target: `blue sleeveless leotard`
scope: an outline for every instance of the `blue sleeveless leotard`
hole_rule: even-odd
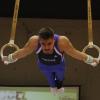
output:
[[[53,87],[55,87],[55,81],[56,79],[62,81],[64,78],[64,73],[65,67],[64,56],[62,52],[61,53],[58,46],[58,42],[59,36],[60,35],[54,34],[54,39],[55,41],[54,46],[54,50],[52,54],[47,54],[43,53],[42,49],[40,44],[38,44],[38,47],[36,51],[37,59],[37,64],[41,70],[44,74],[48,81],[50,86]]]

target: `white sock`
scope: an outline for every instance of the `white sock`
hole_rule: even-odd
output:
[[[52,88],[54,87],[50,87],[50,92],[54,95],[58,94],[57,93],[57,88],[56,87]]]
[[[57,93],[60,94],[64,93],[64,88],[63,87],[59,89],[57,89]]]

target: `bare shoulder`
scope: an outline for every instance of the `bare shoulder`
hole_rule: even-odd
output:
[[[31,50],[33,47],[34,51],[36,49],[38,45],[38,41],[39,37],[37,35],[33,35],[35,36],[30,37],[28,41],[25,46],[26,47],[30,48]]]
[[[29,42],[33,44],[38,44],[38,39],[40,38],[36,35],[30,37],[28,42]]]
[[[35,35],[33,36],[31,36],[29,40],[32,41],[38,41],[39,37],[40,36]]]
[[[59,38],[58,42],[60,45],[64,45],[65,43],[69,43],[69,39],[65,36],[59,36]]]
[[[58,45],[61,51],[64,51],[64,49],[69,47],[70,42],[68,38],[69,37],[63,36],[59,36]]]

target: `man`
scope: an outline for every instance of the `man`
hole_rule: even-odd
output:
[[[38,35],[36,35],[32,36],[23,48],[13,53],[8,55],[9,56],[4,56],[2,60],[7,63],[12,63],[32,53],[32,52],[36,52],[37,58],[38,56],[37,64],[47,79],[49,84],[51,88],[50,87],[51,92],[55,94],[58,93],[64,92],[64,88],[62,86],[64,78],[65,65],[64,60],[64,53],[68,54],[69,55],[78,60],[83,61],[88,64],[91,64],[95,62],[97,65],[99,62],[99,61],[91,56],[79,51],[75,49],[68,38],[64,36],[60,36],[54,33],[53,29],[52,29],[49,27],[45,28],[42,28],[38,33]]]

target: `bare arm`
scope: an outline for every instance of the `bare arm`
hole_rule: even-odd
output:
[[[12,54],[12,58],[15,59],[20,59],[24,57],[25,57],[30,54],[34,51],[36,50],[38,42],[38,36],[32,36],[25,45],[22,49],[20,49]]]
[[[63,51],[67,54],[71,56],[76,59],[83,61],[86,61],[87,57],[87,54],[79,51],[80,50],[75,49],[72,44],[68,38],[64,36],[60,36],[59,41],[59,45],[61,49],[61,51]]]

